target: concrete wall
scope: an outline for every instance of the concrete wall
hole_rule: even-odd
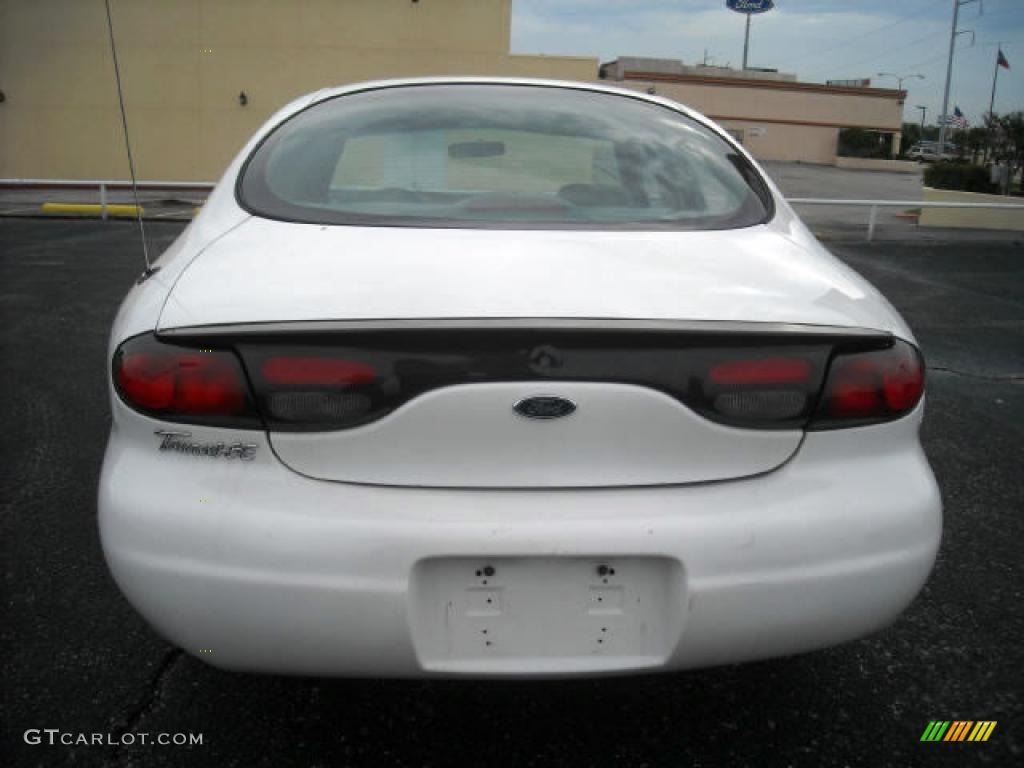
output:
[[[1010,230],[1024,231],[1024,210],[923,208],[918,222],[920,226],[958,228]],[[925,187],[923,191],[923,200],[928,201],[940,201],[973,203],[1024,204],[1024,198],[948,190],[942,190]]]
[[[511,0],[120,0],[111,1],[137,172],[141,179],[180,180],[215,180],[246,139],[275,110],[296,97],[319,88],[371,79],[426,75],[489,74],[592,80],[598,75],[596,58],[509,55]],[[0,106],[0,177],[126,179],[128,173],[102,0],[0,0],[0,88],[7,98]],[[247,94],[248,106],[238,104],[241,91]]]

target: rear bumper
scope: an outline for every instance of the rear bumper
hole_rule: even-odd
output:
[[[140,436],[117,426],[112,434],[100,487],[100,526],[104,552],[114,577],[130,603],[166,638],[203,660],[225,668],[295,674],[361,676],[600,674],[625,671],[691,668],[794,653],[854,639],[891,623],[918,593],[933,565],[941,533],[941,506],[936,484],[915,436],[920,412],[896,424],[810,435],[794,459],[771,474],[738,481],[674,487],[571,490],[452,490],[359,486],[311,480],[283,468],[261,438],[255,461],[243,463],[180,455],[140,449]],[[493,559],[525,568],[531,563],[662,563],[666,589],[657,637],[647,653],[617,653],[580,642],[578,653],[499,652],[472,657],[446,655],[444,633],[424,617],[423,564],[451,561],[483,564]],[[578,626],[567,618],[566,633]]]

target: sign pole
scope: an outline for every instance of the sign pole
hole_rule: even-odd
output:
[[[735,12],[742,13],[746,16],[742,66],[743,71],[748,70],[751,15],[759,13],[763,13],[774,9],[774,0],[725,0],[726,7]]]
[[[751,18],[752,14],[746,13],[745,37],[743,53],[742,68],[745,71],[748,65],[748,56]]]
[[[940,129],[937,151],[940,158],[943,152],[950,119],[948,113],[949,94],[956,40],[958,35],[968,32],[968,30],[961,31],[957,29],[959,9],[962,5],[967,5],[974,2],[978,2],[982,0],[953,0],[953,16],[945,85],[944,90],[942,112],[939,119]],[[972,37],[972,45],[974,39],[971,31]]]
[[[944,148],[948,125],[948,107],[950,86],[957,31],[957,25],[960,0],[953,0],[953,14],[947,68],[941,114],[939,119],[940,125],[940,131],[937,150],[938,157],[941,159]]]

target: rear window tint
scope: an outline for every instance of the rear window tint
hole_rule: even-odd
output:
[[[285,220],[329,224],[483,228],[718,229],[751,226],[771,216],[771,200],[763,181],[744,157],[718,135],[678,112],[626,96],[539,86],[447,84],[395,87],[343,95],[314,105],[283,123],[257,148],[245,166],[238,190],[240,203],[254,214]]]

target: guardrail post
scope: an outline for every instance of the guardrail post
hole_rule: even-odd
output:
[[[101,212],[101,217],[104,221],[108,218],[107,205],[107,192],[105,183],[100,183],[99,188]]]
[[[867,239],[868,243],[873,240],[877,217],[878,205],[871,205],[869,213]]]

